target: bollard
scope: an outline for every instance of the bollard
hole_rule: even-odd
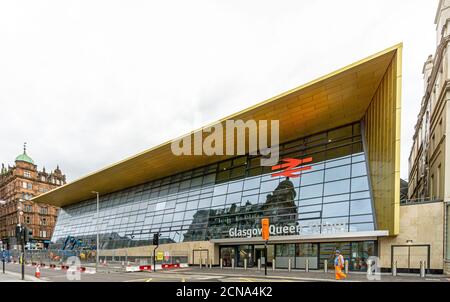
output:
[[[394,261],[392,265],[392,276],[396,277],[397,275],[397,261]]]
[[[212,257],[211,259],[210,257],[209,262],[210,269],[212,269]]]
[[[372,274],[372,262],[373,261],[369,260],[367,262],[367,276],[371,276]]]
[[[223,269],[223,260],[224,259],[220,258],[220,269]]]
[[[344,270],[345,274],[348,274],[349,270],[349,264],[348,260],[345,260],[344,265]]]
[[[199,261],[200,259],[199,264],[199,268],[202,269],[202,259],[200,256]]]
[[[324,273],[328,273],[328,261],[326,258],[324,261]]]
[[[309,259],[306,259],[305,264],[305,272],[309,272]]]
[[[261,259],[258,259],[258,265],[257,263],[258,267],[258,270],[261,270]]]
[[[247,270],[247,259],[244,259],[244,270]]]
[[[426,274],[425,271],[426,261],[420,261],[420,276],[421,278],[425,278]]]
[[[289,258],[288,261],[288,270],[290,273],[291,269],[291,258]]]
[[[272,262],[272,270],[275,271],[276,269],[276,259],[274,258]]]
[[[235,261],[233,257],[232,260],[232,269],[235,269]]]

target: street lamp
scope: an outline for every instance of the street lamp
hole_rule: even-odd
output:
[[[90,193],[95,194],[96,194],[97,205],[96,216],[96,272],[98,272],[99,254],[100,249],[99,246],[99,192],[93,191]]]
[[[4,244],[1,240],[1,237],[0,240],[1,246],[1,250],[2,256],[1,254],[2,262],[2,271],[4,275],[5,273],[5,253]],[[0,205],[5,205],[6,203],[6,201],[2,200],[0,200]]]

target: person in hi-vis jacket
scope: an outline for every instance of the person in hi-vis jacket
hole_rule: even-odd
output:
[[[348,276],[342,272],[342,270],[344,267],[344,265],[345,261],[343,256],[341,255],[339,250],[336,250],[335,255],[336,256],[334,261],[335,271],[335,276],[336,280],[341,280],[346,278]]]

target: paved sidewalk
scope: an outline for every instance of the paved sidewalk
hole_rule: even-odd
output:
[[[450,276],[442,275],[428,275],[424,278],[420,278],[419,274],[399,274],[395,277],[388,273],[382,273],[379,280],[377,280],[374,275],[370,280],[365,272],[349,272],[347,281],[354,282],[450,282]],[[293,270],[290,272],[286,270],[279,270],[273,271],[269,268],[267,277],[272,279],[275,278],[282,280],[289,280],[327,282],[336,282],[333,270],[326,273],[322,271],[312,271],[308,272],[297,270]],[[212,269],[204,268],[192,267],[187,269],[182,269],[165,272],[168,273],[197,274],[239,276],[258,278],[266,278],[264,274],[264,270],[251,269],[245,270],[241,268],[234,269],[226,268],[227,269],[213,268]]]
[[[0,282],[46,282],[42,280],[34,277],[33,276],[25,275],[25,280],[21,280],[21,275],[22,274],[13,272],[7,271],[6,270],[4,275],[0,269]]]

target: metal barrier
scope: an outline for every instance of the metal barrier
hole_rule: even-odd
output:
[[[96,250],[60,250],[48,249],[46,250],[26,250],[24,259],[26,264],[31,264],[47,266],[58,266],[65,265],[71,261],[69,257],[76,257],[79,261],[81,266],[88,267],[96,267]],[[114,270],[121,271],[125,270],[128,265],[142,265],[153,264],[153,257],[147,256],[129,256],[127,251],[120,251],[102,250],[99,259],[98,270]],[[155,264],[173,264],[188,263],[188,253],[174,253],[170,256],[165,256],[163,260],[157,260]],[[21,252],[18,250],[9,250],[7,261],[19,263]]]

